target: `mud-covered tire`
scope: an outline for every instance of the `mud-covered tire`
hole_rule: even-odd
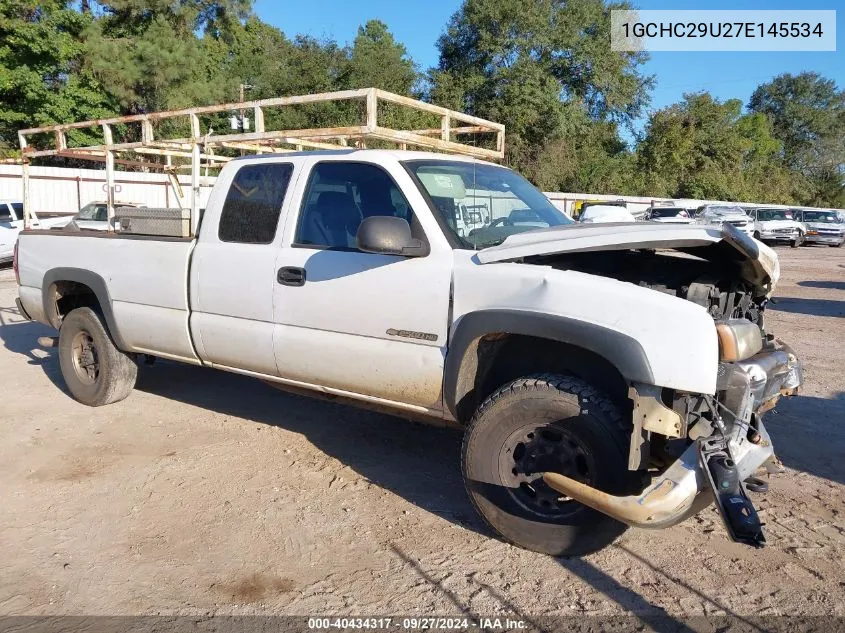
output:
[[[627,469],[627,450],[629,435],[621,413],[609,398],[582,380],[567,375],[541,374],[518,379],[499,388],[482,403],[468,427],[463,441],[462,468],[465,484],[472,503],[488,524],[505,539],[524,548],[552,555],[575,556],[595,552],[608,545],[626,530],[627,526],[573,500],[566,500],[543,483],[540,474],[555,467],[549,462],[528,461],[536,452],[556,461],[558,471],[612,494],[632,493],[635,477]],[[514,479],[536,476],[526,487]],[[515,438],[531,438],[512,447]],[[538,470],[527,474],[526,463]],[[511,459],[515,465],[509,475],[508,468]],[[550,435],[553,441],[541,440],[544,435]]]
[[[62,375],[72,396],[81,403],[91,406],[101,406],[119,401],[127,397],[134,387],[137,375],[137,366],[132,358],[117,348],[103,324],[102,318],[91,308],[83,307],[73,310],[63,318],[59,334],[59,358]]]

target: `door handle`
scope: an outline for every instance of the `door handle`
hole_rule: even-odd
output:
[[[304,268],[296,267],[283,267],[278,270],[277,277],[278,283],[288,286],[304,286],[306,279],[306,272]]]

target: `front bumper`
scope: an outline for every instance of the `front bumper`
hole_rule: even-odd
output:
[[[833,234],[829,234],[807,233],[805,240],[808,243],[815,243],[833,245],[838,245],[845,242],[845,235],[841,234],[837,235]]]
[[[762,421],[762,415],[775,406],[780,397],[796,394],[803,382],[803,371],[796,357],[787,346],[780,344],[762,351],[746,361],[721,365],[718,389],[722,397],[716,406],[731,455],[741,482],[755,473],[762,467],[776,468],[777,462],[771,440]],[[694,514],[713,501],[708,478],[699,460],[699,441],[717,434],[703,417],[688,432],[693,441],[681,455],[663,474],[655,478],[641,494],[630,496],[613,496],[556,473],[546,473],[543,480],[555,490],[631,526],[655,529],[674,525]]]
[[[801,235],[798,230],[786,233],[778,232],[760,232],[760,240],[765,241],[785,241],[790,242],[796,240],[801,240]]]

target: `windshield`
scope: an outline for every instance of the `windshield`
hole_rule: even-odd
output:
[[[740,207],[724,206],[714,206],[710,207],[705,207],[704,213],[715,215],[727,215],[740,214],[745,215],[745,213]]]
[[[573,223],[529,182],[511,170],[499,166],[459,161],[421,160],[404,163],[415,177],[418,185],[429,197],[442,222],[458,240],[463,248],[479,249],[500,244],[509,236],[521,232]],[[456,209],[471,207],[485,209],[480,222],[457,224],[456,219]]]
[[[760,221],[783,220],[792,220],[794,219],[791,211],[779,209],[759,209],[757,212],[757,216]]]
[[[82,220],[105,221],[107,218],[107,205],[100,203],[89,203],[80,209],[76,219]]]
[[[656,218],[661,218],[688,217],[687,213],[684,209],[678,208],[654,208],[651,213],[651,217]]]
[[[819,211],[803,211],[803,218],[805,222],[832,223],[840,223],[840,220],[835,212]]]

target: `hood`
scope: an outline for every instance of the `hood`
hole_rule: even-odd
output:
[[[481,264],[517,260],[526,257],[596,251],[674,249],[684,251],[711,247],[715,248],[728,249],[733,259],[740,261],[744,279],[763,288],[770,294],[779,278],[779,264],[776,252],[726,222],[720,227],[710,225],[642,222],[628,223],[573,224],[515,234],[506,238],[502,244],[481,250],[475,255]]]
[[[674,216],[676,217],[653,218],[649,221],[661,223],[688,224],[692,224],[693,220],[688,217]]]
[[[742,212],[727,212],[725,213],[705,213],[700,216],[702,218],[712,222],[724,222],[745,221],[749,221],[750,219],[748,215]]]
[[[47,218],[39,218],[37,223],[37,227],[39,228],[62,227],[68,224],[74,216],[68,215],[64,216],[55,217]]]
[[[794,220],[783,219],[781,220],[758,220],[757,223],[762,227],[766,229],[785,228],[794,228],[803,229],[804,227],[801,223]]]

